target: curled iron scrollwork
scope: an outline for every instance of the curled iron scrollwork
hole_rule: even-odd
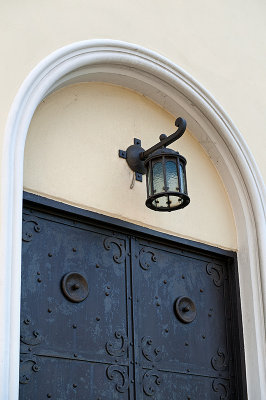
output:
[[[211,263],[208,263],[206,267],[206,272],[207,270],[208,275],[212,276],[215,286],[219,287],[223,285],[224,283],[225,276],[224,275],[224,269],[222,265],[215,264]]]
[[[220,347],[217,351],[217,356],[212,357],[211,362],[212,367],[217,371],[221,371],[225,370],[228,366],[227,357],[224,350],[221,348]]]
[[[142,353],[145,358],[149,361],[153,362],[157,362],[161,360],[162,354],[162,349],[159,347],[154,347],[152,338],[149,336],[145,336],[147,337],[143,337],[141,343]]]
[[[212,386],[213,390],[219,394],[219,400],[229,400],[229,382],[226,381],[221,379],[214,379],[212,383]]]
[[[21,334],[20,339],[21,342],[27,345],[34,346],[35,346],[41,343],[42,339],[42,338],[39,332],[35,330],[33,330],[31,334],[32,335],[29,335]]]
[[[29,358],[27,358],[22,360],[20,364],[20,372],[19,381],[21,384],[25,384],[29,383],[31,376],[33,372],[35,373],[39,371],[40,369],[39,365],[37,363],[36,359],[33,357]]]
[[[157,387],[158,385],[159,387],[162,382],[162,380],[158,373],[158,371],[154,370],[150,370],[146,372],[143,377],[143,389],[144,393],[148,396],[153,396],[156,392]]]
[[[151,260],[154,264],[157,260],[157,258],[152,248],[151,248],[145,247],[147,248],[142,248],[139,253],[139,261],[140,267],[144,270],[148,270],[152,267]]]
[[[128,380],[128,375],[126,370],[127,369],[123,367],[118,365],[111,365],[107,368],[106,372],[107,378],[110,380],[114,380],[116,384],[115,387],[118,392],[123,393],[127,390],[128,390],[129,381]]]
[[[120,264],[121,263],[125,260],[125,250],[124,243],[119,239],[113,237],[109,237],[104,239],[104,248],[109,251],[111,248],[111,244],[113,244],[117,246],[119,250],[119,254],[115,254],[113,255],[113,259],[116,263]]]
[[[113,341],[108,341],[106,344],[106,350],[109,355],[114,356],[119,356],[117,357],[124,355],[126,351],[128,342],[127,337],[120,332],[121,331],[116,331],[114,335],[116,340],[115,342]],[[117,348],[117,343],[121,345],[118,347]]]
[[[22,236],[22,240],[25,242],[29,242],[32,240],[33,234],[34,232],[38,233],[42,230],[41,229],[37,220],[32,218],[26,219],[28,218],[23,217]]]

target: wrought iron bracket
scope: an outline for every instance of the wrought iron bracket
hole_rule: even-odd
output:
[[[142,175],[146,174],[146,169],[144,163],[145,159],[152,153],[160,148],[165,147],[169,145],[180,138],[184,133],[186,129],[186,121],[182,118],[176,118],[175,124],[178,129],[174,133],[169,136],[164,134],[160,135],[160,142],[159,142],[145,151],[141,146],[141,140],[134,137],[134,144],[128,147],[126,151],[124,150],[119,150],[119,157],[126,159],[128,165],[135,174],[136,180],[142,182]]]

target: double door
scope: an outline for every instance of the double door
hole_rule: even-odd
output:
[[[234,337],[230,264],[227,258],[199,250],[141,235],[132,235],[125,231],[109,229],[102,225],[58,213],[48,213],[38,209],[24,208],[23,225],[20,384],[20,399],[93,400],[131,399],[184,400],[239,399],[238,379],[236,375],[237,352],[234,346]]]

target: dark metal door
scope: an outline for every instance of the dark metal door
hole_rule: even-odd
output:
[[[115,399],[155,399],[159,400],[240,399],[242,391],[235,373],[237,365],[237,351],[232,349],[234,328],[231,302],[232,298],[228,262],[225,257],[210,255],[196,249],[187,251],[181,246],[165,244],[159,241],[136,238],[126,232],[109,230],[99,224],[92,225],[78,218],[73,219],[56,213],[49,213],[36,209],[24,208],[23,221],[21,338],[20,381],[20,400],[53,398],[57,400],[76,399],[110,400]]]

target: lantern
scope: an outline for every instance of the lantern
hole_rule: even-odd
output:
[[[166,148],[166,147],[182,136],[186,128],[186,122],[183,118],[178,118],[175,123],[178,128],[177,131],[168,137],[165,135],[160,135],[160,142],[145,151],[141,146],[141,141],[138,139],[134,139],[134,145],[129,146],[126,152],[119,149],[119,156],[125,158],[129,166],[136,174],[136,180],[142,181],[142,174],[146,174],[147,195],[146,206],[155,211],[174,211],[186,207],[190,201],[187,190],[186,171],[186,159],[176,151]]]

